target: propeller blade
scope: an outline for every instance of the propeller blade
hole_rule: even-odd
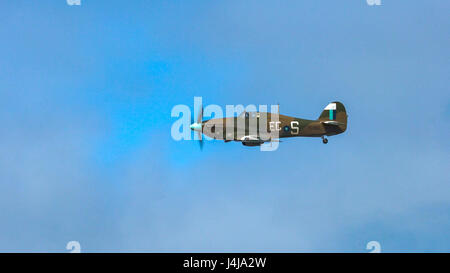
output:
[[[200,110],[199,108],[199,112],[197,116],[197,123],[202,123],[203,115],[203,107],[202,105]]]
[[[197,117],[197,124],[202,124],[203,114],[203,106],[200,107]],[[199,143],[200,149],[201,150],[203,149],[203,145],[202,130],[198,131],[197,130],[197,135]],[[193,120],[191,120],[191,124],[193,124]],[[192,119],[193,119],[192,115],[191,118]]]
[[[201,132],[197,132],[198,133],[199,141],[198,139],[199,142],[199,146],[201,151],[203,148],[203,141]]]

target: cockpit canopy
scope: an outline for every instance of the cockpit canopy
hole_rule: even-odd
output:
[[[252,118],[258,118],[260,117],[260,113],[258,112],[247,112],[246,111],[242,112],[239,116],[239,117]]]

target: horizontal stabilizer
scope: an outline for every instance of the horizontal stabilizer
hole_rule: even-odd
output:
[[[334,121],[321,121],[322,124],[337,126],[341,125],[345,125],[345,124],[340,122]]]

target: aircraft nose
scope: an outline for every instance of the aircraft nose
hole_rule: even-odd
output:
[[[202,127],[203,126],[199,123],[194,123],[190,125],[190,129],[196,131],[201,131]]]

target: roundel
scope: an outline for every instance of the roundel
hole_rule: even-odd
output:
[[[289,132],[290,131],[290,127],[286,125],[286,126],[283,127],[283,129],[285,132]]]

